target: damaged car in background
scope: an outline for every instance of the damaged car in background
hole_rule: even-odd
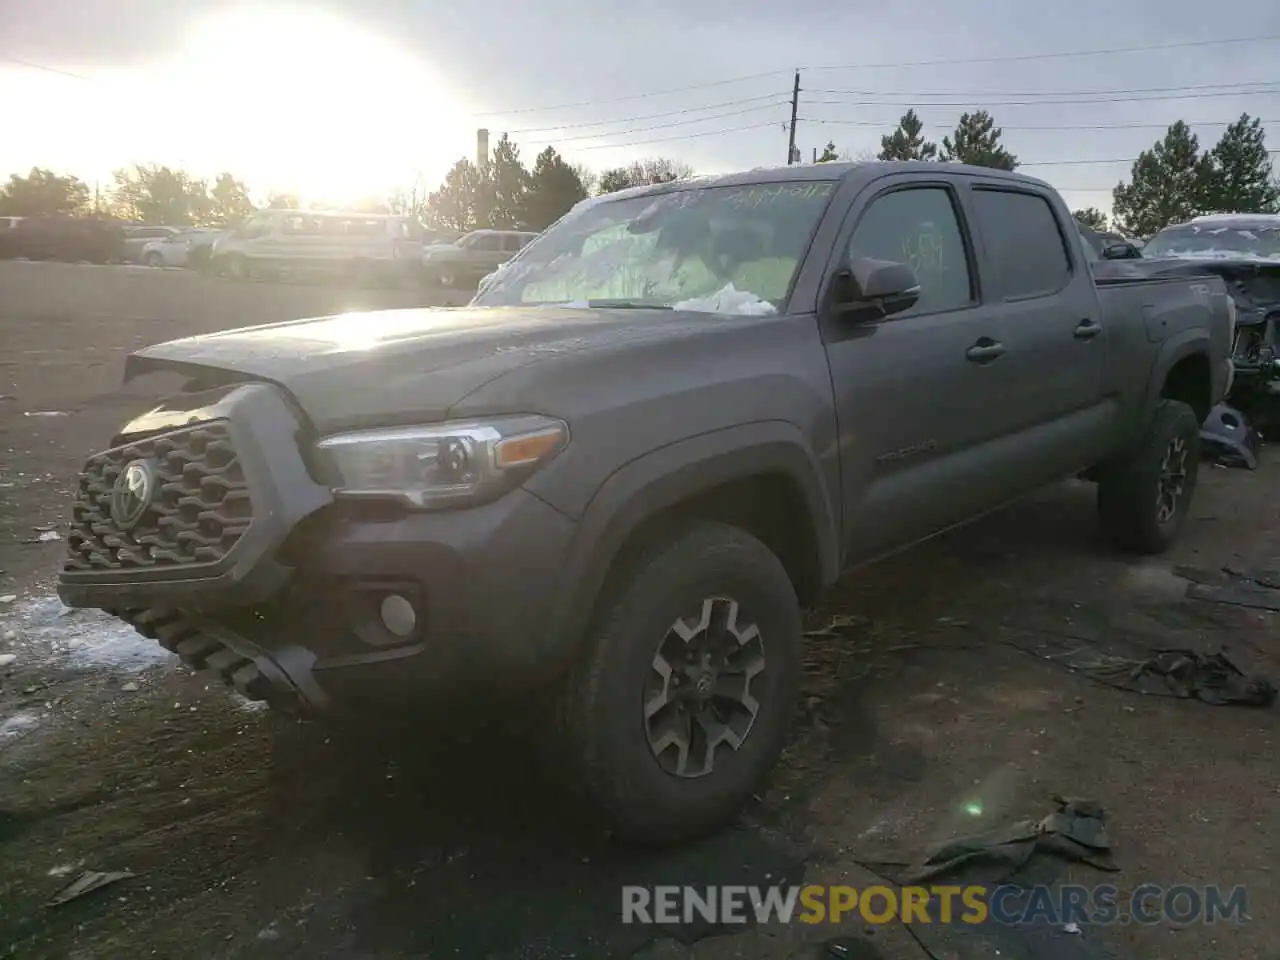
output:
[[[1213,214],[1166,227],[1150,238],[1138,259],[1102,259],[1093,266],[1099,278],[1142,278],[1215,275],[1224,281],[1235,311],[1236,323],[1232,346],[1234,375],[1227,406],[1217,407],[1206,423],[1206,440],[1215,437],[1232,461],[1251,468],[1256,465],[1258,435],[1249,424],[1255,425],[1263,434],[1280,435],[1280,253],[1280,214]]]

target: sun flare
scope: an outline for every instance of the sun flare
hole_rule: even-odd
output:
[[[174,56],[156,70],[164,76],[162,106],[165,116],[156,118],[170,141],[183,144],[183,163],[206,172],[214,168],[231,170],[259,189],[285,190],[315,199],[348,200],[383,191],[421,172],[434,172],[464,150],[467,124],[441,79],[433,75],[428,66],[392,42],[339,19],[315,12],[277,8],[248,10],[203,21]]]

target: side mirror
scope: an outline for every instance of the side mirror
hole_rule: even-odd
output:
[[[876,317],[885,317],[900,313],[914,306],[919,299],[920,289],[918,281],[911,267],[903,263],[855,257],[848,266],[838,270],[833,280],[831,303],[836,312],[843,314],[857,314],[867,312]]]
[[[1102,259],[1107,260],[1119,260],[1140,258],[1141,254],[1137,247],[1130,243],[1125,242],[1111,244],[1105,247],[1102,252]]]

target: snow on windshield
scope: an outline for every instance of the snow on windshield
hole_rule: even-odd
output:
[[[777,310],[772,304],[747,291],[738,291],[731,282],[711,296],[679,301],[672,305],[672,309],[688,311],[760,316],[777,314]]]
[[[688,180],[668,190],[644,188],[585,201],[550,228],[518,258],[488,277],[473,302],[478,306],[549,305],[648,307],[750,315],[776,313],[782,306],[817,223],[835,186],[833,181],[803,181],[721,186]]]

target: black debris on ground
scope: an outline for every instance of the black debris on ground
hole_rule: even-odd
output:
[[[1106,812],[1096,801],[1054,796],[1056,810],[1039,820],[1021,820],[1007,826],[950,840],[929,852],[919,862],[859,861],[863,866],[901,886],[908,886],[947,879],[970,884],[1027,883],[1037,855],[1048,855],[1060,862],[1075,861],[1109,872],[1120,869],[1112,859],[1105,826]]]

